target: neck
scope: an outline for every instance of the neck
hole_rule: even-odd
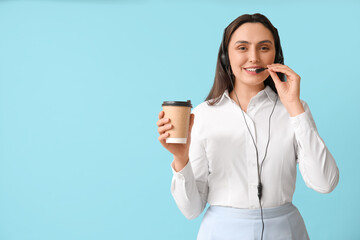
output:
[[[264,83],[260,83],[262,84],[251,86],[252,85],[247,85],[241,84],[243,85],[237,84],[235,84],[234,88],[229,95],[236,103],[237,101],[236,97],[237,94],[237,98],[238,96],[240,102],[248,103],[252,97],[254,97],[257,93],[265,88],[265,87]],[[234,89],[236,92],[236,94],[235,96],[235,94]]]

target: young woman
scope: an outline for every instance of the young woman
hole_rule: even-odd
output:
[[[203,217],[197,240],[221,240],[234,239],[251,240],[255,239],[278,240],[304,240],[309,238],[303,219],[298,210],[292,203],[292,197],[295,190],[297,162],[302,176],[307,186],[321,193],[329,193],[336,187],[339,177],[339,171],[335,161],[319,134],[307,103],[300,99],[300,76],[284,63],[280,41],[277,30],[266,17],[260,14],[246,14],[237,18],[225,29],[218,56],[214,84],[206,100],[194,108],[191,115],[188,140],[187,144],[178,144],[166,143],[167,131],[172,128],[170,119],[164,119],[164,111],[159,112],[159,119],[157,123],[160,143],[175,156],[171,164],[173,175],[171,191],[177,205],[183,214],[190,220],[202,214],[207,202],[210,206]]]

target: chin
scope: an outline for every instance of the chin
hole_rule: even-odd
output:
[[[245,82],[242,82],[247,85],[258,86],[256,85],[264,84],[264,82],[266,79],[253,80],[253,79],[251,80],[249,80]]]

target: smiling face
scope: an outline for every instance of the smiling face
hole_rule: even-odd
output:
[[[235,82],[242,84],[255,86],[254,85],[263,84],[263,82],[269,75],[268,71],[263,71],[259,73],[254,72],[254,68],[264,68],[268,65],[274,63],[276,51],[275,48],[275,44],[273,36],[270,30],[260,23],[245,23],[238,27],[232,35],[228,47],[228,53],[232,71],[236,78]]]

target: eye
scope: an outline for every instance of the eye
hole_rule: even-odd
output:
[[[269,48],[265,46],[261,47],[261,50],[269,50]]]
[[[245,50],[247,48],[243,46],[242,46],[237,48],[240,50]]]

